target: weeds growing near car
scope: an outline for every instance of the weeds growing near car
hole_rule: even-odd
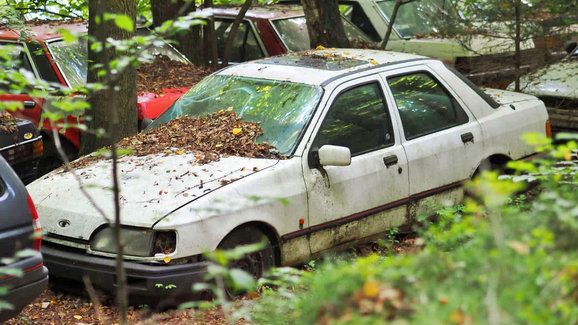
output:
[[[361,323],[376,324],[398,321],[420,324],[427,323],[461,324],[482,323],[506,323],[575,324],[578,320],[578,242],[575,238],[578,233],[578,165],[572,160],[572,151],[577,149],[576,141],[554,147],[550,141],[537,137],[528,137],[531,141],[549,153],[550,158],[528,162],[512,162],[509,167],[519,171],[515,176],[505,178],[491,172],[485,173],[467,185],[472,196],[466,200],[463,207],[441,210],[436,223],[427,223],[419,233],[425,243],[424,249],[414,254],[386,256],[373,255],[352,260],[336,260],[317,265],[315,271],[298,275],[298,280],[287,284],[277,283],[278,290],[263,290],[263,296],[253,305],[249,320],[258,324],[357,324]],[[532,201],[513,199],[524,185],[511,179],[537,181],[542,189]]]

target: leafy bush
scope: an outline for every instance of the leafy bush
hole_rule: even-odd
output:
[[[578,320],[578,205],[578,166],[570,161],[572,149],[576,149],[575,141],[555,148],[549,141],[533,136],[528,139],[549,153],[550,158],[524,162],[512,162],[509,167],[518,171],[517,176],[505,177],[490,172],[482,175],[467,186],[470,196],[461,207],[440,211],[437,222],[429,224],[419,233],[426,246],[416,253],[393,256],[370,256],[351,260],[329,261],[317,266],[315,272],[301,272],[298,281],[293,280],[275,289],[264,289],[263,295],[252,308],[251,321],[261,324],[377,324],[389,322],[401,324],[476,324],[480,323],[529,324],[576,324]],[[529,200],[513,199],[526,183],[520,180],[539,182],[540,193],[523,194],[522,198],[536,196]]]

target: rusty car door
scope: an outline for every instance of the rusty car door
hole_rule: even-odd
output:
[[[398,135],[397,127],[391,120],[390,105],[386,102],[382,82],[379,77],[374,75],[343,83],[336,87],[322,112],[307,149],[308,156],[303,158],[304,177],[308,194],[308,227],[302,232],[309,235],[311,251],[315,254],[339,245],[356,241],[382,233],[388,229],[403,224],[406,216],[406,200],[409,192],[407,160]],[[311,157],[319,147],[327,144],[348,147],[352,155],[351,164],[347,166],[338,166],[314,167]]]

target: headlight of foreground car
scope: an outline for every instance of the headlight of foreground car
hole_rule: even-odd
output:
[[[173,231],[154,231],[150,229],[142,228],[123,228],[121,231],[121,239],[124,243],[124,254],[126,255],[143,257],[154,256],[157,254],[169,254],[175,251],[176,245],[176,233]],[[116,253],[116,245],[115,245],[113,228],[107,227],[100,230],[91,240],[90,247],[92,251],[111,253]]]

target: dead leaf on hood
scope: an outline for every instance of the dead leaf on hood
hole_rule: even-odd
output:
[[[266,143],[256,143],[257,138],[264,132],[258,123],[241,120],[234,111],[222,110],[209,115],[200,117],[179,117],[165,124],[158,127],[121,140],[117,145],[118,150],[127,152],[135,156],[144,156],[153,154],[176,155],[182,155],[186,153],[193,153],[196,159],[196,164],[203,164],[218,160],[222,156],[236,156],[254,158],[284,159],[274,147]],[[72,162],[71,166],[75,168],[86,166],[95,161],[108,159],[108,155],[91,155]],[[240,129],[242,131],[237,133],[230,130]]]
[[[9,113],[6,111],[0,111],[0,132],[3,133],[14,133],[18,131],[15,118]]]

